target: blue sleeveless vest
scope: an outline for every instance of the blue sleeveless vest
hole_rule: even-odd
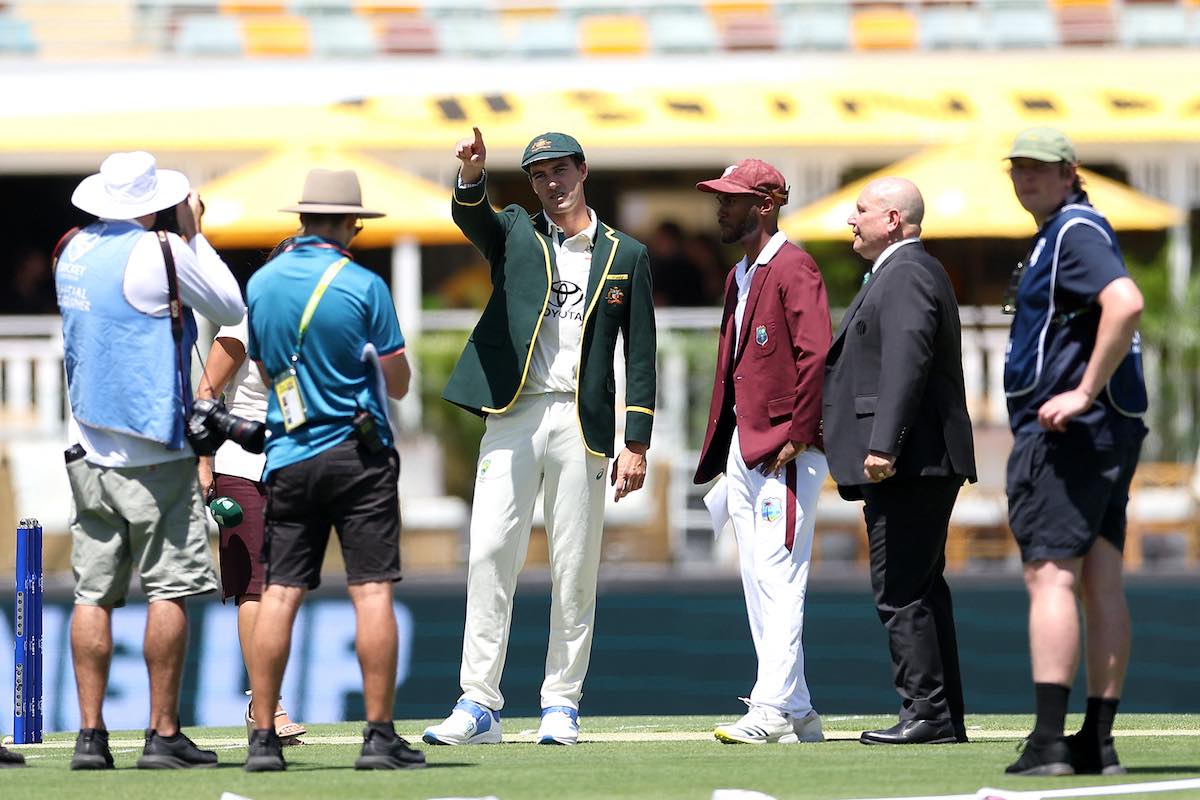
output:
[[[185,369],[184,398],[180,397],[179,365],[169,317],[152,317],[137,310],[126,299],[123,289],[125,271],[132,249],[147,231],[132,222],[100,221],[80,231],[70,242],[58,262],[55,274],[56,291],[63,322],[64,356],[71,412],[80,423],[97,428],[141,437],[164,444],[168,450],[184,449],[184,411],[191,406],[190,354],[198,333],[191,309],[183,308]]]
[[[1016,312],[1010,331],[1004,371],[1004,387],[1011,406],[1053,383],[1066,379],[1065,383],[1052,388],[1056,392],[1074,388],[1082,376],[1087,361],[1072,365],[1078,376],[1046,375],[1048,340],[1060,325],[1086,332],[1093,343],[1099,319],[1099,306],[1067,311],[1056,307],[1055,291],[1059,258],[1065,233],[1077,224],[1091,226],[1100,232],[1120,260],[1121,256],[1114,232],[1106,219],[1089,204],[1075,203],[1063,207],[1041,230],[1021,276],[1017,293]],[[1100,402],[1123,416],[1140,417],[1146,412],[1148,405],[1142,366],[1140,336],[1135,332],[1130,349],[1099,398]]]

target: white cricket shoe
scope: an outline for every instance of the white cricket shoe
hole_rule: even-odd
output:
[[[573,745],[577,743],[579,730],[577,710],[568,706],[552,706],[543,709],[541,713],[541,721],[537,736],[538,743],[545,745]]]
[[[714,735],[717,740],[729,744],[760,744],[775,743],[788,744],[800,741],[791,719],[773,708],[765,706],[752,704],[747,698],[741,698],[749,707],[748,713],[735,722],[714,728]]]
[[[427,728],[422,735],[423,741],[431,745],[460,745],[500,743],[503,739],[499,713],[470,700],[463,699],[456,704],[448,718],[441,723]]]
[[[791,717],[792,726],[798,742],[805,743],[821,742],[825,740],[823,733],[821,716],[814,710],[810,710],[806,715],[799,717]]]

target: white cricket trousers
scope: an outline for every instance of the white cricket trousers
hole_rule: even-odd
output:
[[[800,717],[813,709],[805,678],[802,638],[805,603],[814,532],[814,513],[820,489],[829,469],[824,455],[816,450],[805,450],[777,474],[764,474],[763,467],[749,469],[742,458],[738,434],[734,429],[727,463],[728,503],[736,537],[749,624],[758,663],[757,678],[749,699],[753,704],[771,707],[786,715]]]
[[[522,396],[506,414],[488,416],[480,448],[472,512],[464,642],[460,676],[462,697],[497,711],[505,704],[499,687],[506,657],[516,580],[526,558],[534,506],[539,489],[544,489],[544,514],[552,582],[549,638],[540,706],[564,705],[577,709],[589,663],[603,525],[608,458],[588,453],[583,442],[573,393],[547,393]]]

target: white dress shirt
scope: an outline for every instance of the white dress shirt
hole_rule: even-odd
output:
[[[555,255],[550,297],[536,340],[524,393],[576,392],[577,374],[587,300],[586,295],[592,260],[592,252],[598,229],[596,214],[588,208],[590,224],[586,229],[571,237],[565,237],[565,232],[551,221],[550,226]]]
[[[735,280],[737,287],[737,302],[734,313],[735,327],[735,335],[733,355],[737,356],[739,345],[742,339],[742,331],[743,319],[746,303],[757,266],[768,263],[788,240],[786,234],[781,231],[777,231],[759,253],[753,264],[747,264],[748,259],[744,256],[735,267]]]
[[[890,244],[875,260],[872,265],[871,272],[872,274],[876,273],[882,263],[894,252],[901,247],[910,244],[919,242],[919,238],[915,237],[910,237]]]

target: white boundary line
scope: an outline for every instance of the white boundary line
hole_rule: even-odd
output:
[[[1055,798],[1098,797],[1181,791],[1189,789],[1200,789],[1200,778],[1190,779],[1058,789],[1041,789],[1028,791],[988,788],[982,788],[974,794],[938,795],[903,797],[862,798],[858,800],[1051,800]]]

